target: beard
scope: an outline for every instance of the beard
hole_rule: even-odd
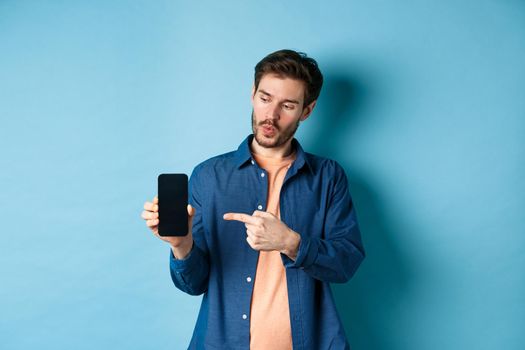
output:
[[[252,129],[256,142],[261,146],[265,148],[272,148],[279,147],[283,145],[287,142],[293,137],[299,126],[301,120],[299,120],[294,124],[290,125],[288,128],[281,130],[279,126],[273,121],[269,119],[261,122],[257,123],[255,117],[253,109],[252,111]],[[275,130],[275,135],[271,136],[272,137],[265,136],[261,129],[265,126],[272,126]]]

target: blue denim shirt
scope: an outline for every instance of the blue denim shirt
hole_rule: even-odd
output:
[[[223,213],[234,212],[251,214],[261,206],[265,210],[268,192],[267,172],[258,166],[251,154],[250,147],[253,135],[249,135],[242,143],[237,150],[211,158],[198,165],[191,175],[189,188],[191,205],[196,208],[192,228],[194,243],[191,251],[185,259],[177,260],[170,251],[170,271],[173,282],[177,288],[191,295],[204,294],[196,325],[189,349],[249,349],[250,339],[250,309],[253,285],[259,253],[247,244],[245,225],[240,222],[223,220]],[[329,283],[345,283],[352,277],[365,255],[346,176],[340,164],[305,152],[295,138],[293,144],[297,157],[285,176],[280,195],[280,213],[282,222],[302,236],[295,261],[281,253],[286,274],[293,345],[294,349],[349,349],[342,323],[336,309]]]

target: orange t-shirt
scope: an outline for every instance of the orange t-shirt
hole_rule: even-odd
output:
[[[250,350],[265,350],[269,349],[280,350],[292,350],[291,325],[290,321],[286,273],[279,251],[260,251],[257,266],[252,296],[250,318]],[[268,195],[266,211],[271,213],[280,218],[279,198],[282,185],[288,169],[295,159],[296,155],[294,153],[289,156],[281,159],[275,159],[257,154],[252,154],[259,166],[265,169],[268,173]]]

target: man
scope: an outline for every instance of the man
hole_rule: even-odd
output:
[[[142,216],[155,235],[171,245],[170,258],[171,277],[176,287],[191,295],[204,294],[197,322],[189,348],[200,349],[349,349],[345,334],[328,283],[343,283],[350,279],[364,258],[360,234],[344,170],[334,161],[306,153],[293,137],[300,123],[310,117],[321,89],[323,78],[315,60],[293,50],[280,50],[267,56],[256,65],[252,97],[252,134],[243,141],[237,150],[211,158],[195,167],[190,179],[189,234],[183,237],[162,237],[158,235],[158,199],[145,203]]]

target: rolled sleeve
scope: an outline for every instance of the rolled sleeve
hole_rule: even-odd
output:
[[[206,291],[207,287],[208,263],[207,265],[206,257],[200,249],[194,244],[189,254],[183,259],[176,259],[173,254],[172,250],[170,248],[170,271],[173,282],[179,289],[191,295],[198,295],[203,293]]]
[[[350,279],[364,258],[364,251],[361,239],[355,209],[348,188],[348,181],[342,168],[334,162],[333,187],[330,204],[327,210],[326,221],[322,238],[311,236],[306,233],[301,235],[301,241],[299,245],[297,256],[295,262],[287,257],[282,258],[286,268],[301,268],[312,277],[325,282],[345,283]]]
[[[299,244],[297,255],[295,261],[289,258],[285,259],[285,267],[298,268],[305,268],[311,266],[315,261],[317,257],[318,251],[317,243],[314,240],[307,237],[301,237],[301,240]]]

